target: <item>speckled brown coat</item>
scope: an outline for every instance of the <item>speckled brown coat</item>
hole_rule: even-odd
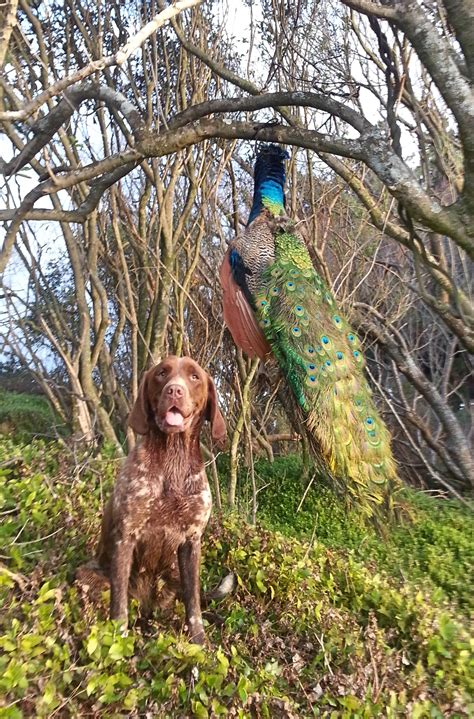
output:
[[[110,617],[127,623],[128,617],[128,595],[139,599],[142,614],[149,617],[155,605],[168,606],[179,596],[185,605],[187,627],[191,640],[201,644],[205,640],[200,607],[199,573],[201,538],[211,513],[211,496],[199,446],[199,434],[206,418],[211,422],[213,439],[221,443],[225,438],[225,424],[217,405],[216,392],[211,378],[190,358],[169,357],[144,375],[138,397],[129,419],[130,426],[144,437],[142,443],[131,452],[124,464],[104,511],[101,534],[95,559],[76,573],[77,579],[82,585],[110,581],[111,595]]]

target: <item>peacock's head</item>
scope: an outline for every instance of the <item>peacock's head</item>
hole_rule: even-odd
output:
[[[289,153],[282,146],[275,144],[263,144],[258,147],[257,154],[257,162],[260,158],[263,160],[268,162],[274,160],[281,162],[290,158]]]
[[[289,154],[282,146],[274,144],[264,144],[259,147],[255,167],[255,181],[257,186],[270,177],[277,182],[284,188],[285,182],[285,168],[284,161],[289,158]]]

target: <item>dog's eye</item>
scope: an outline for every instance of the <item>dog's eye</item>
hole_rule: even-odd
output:
[[[196,373],[192,373],[194,374],[191,374],[191,380],[196,381],[200,380],[199,379],[199,377]]]
[[[167,370],[163,369],[158,373],[158,377],[164,377],[166,375],[166,371]]]

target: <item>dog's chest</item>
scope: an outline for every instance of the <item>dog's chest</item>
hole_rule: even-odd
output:
[[[152,541],[161,537],[161,541],[174,537],[178,544],[196,534],[201,535],[207,525],[212,505],[211,493],[204,472],[187,477],[178,487],[173,479],[159,474],[151,476],[144,473],[120,488],[116,496],[122,512],[125,534],[133,534],[136,540],[143,541],[147,538]]]

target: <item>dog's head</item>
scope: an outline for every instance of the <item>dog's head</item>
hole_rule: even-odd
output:
[[[175,434],[185,432],[200,426],[206,418],[211,422],[211,431],[213,440],[223,444],[226,434],[225,423],[217,403],[216,390],[212,379],[195,361],[188,357],[169,356],[156,366],[147,371],[141,381],[136,402],[132,409],[128,422],[130,427],[139,434],[144,435],[157,430],[165,434]]]

